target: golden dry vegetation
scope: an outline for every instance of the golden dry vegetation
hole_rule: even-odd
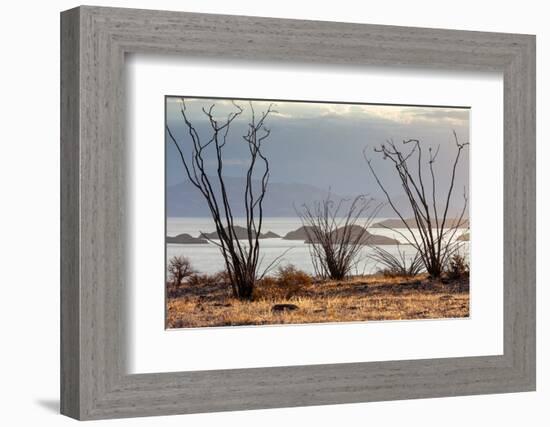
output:
[[[198,284],[184,283],[176,287],[171,285],[167,286],[167,328],[176,328],[229,326],[248,325],[291,324],[388,320],[454,318],[469,317],[469,290],[468,279],[432,281],[423,275],[411,278],[368,275],[341,281],[314,282],[306,277],[302,283],[281,283],[271,278],[264,279],[257,287],[253,301],[242,301],[232,298],[229,285],[213,280]],[[276,304],[291,304],[298,307],[293,310],[273,310]]]

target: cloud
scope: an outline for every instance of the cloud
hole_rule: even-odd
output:
[[[392,123],[409,125],[416,124],[438,124],[450,126],[467,126],[469,122],[469,108],[431,107],[388,105],[354,104],[287,101],[255,101],[237,100],[233,101],[224,99],[185,98],[189,117],[194,120],[205,120],[202,109],[214,105],[214,117],[221,119],[236,111],[234,103],[245,109],[239,120],[246,121],[250,119],[250,104],[257,114],[266,111],[270,106],[275,110],[272,114],[272,118],[282,120],[319,119],[343,119],[387,121]],[[167,97],[167,107],[169,116],[175,114],[179,114],[181,100],[177,97]]]
[[[469,136],[469,110],[444,107],[391,106],[381,105],[288,102],[274,101],[277,112],[270,116],[266,126],[272,131],[264,146],[264,152],[269,159],[271,168],[270,172],[273,182],[310,184],[325,189],[330,187],[341,194],[375,193],[377,188],[369,172],[362,154],[365,148],[371,149],[389,139],[393,139],[397,142],[410,138],[420,138],[424,147],[440,147],[435,173],[442,188],[448,185],[448,169],[453,160],[456,147],[452,133],[455,129],[460,140],[467,140]],[[247,146],[241,137],[246,133],[250,112],[248,108],[232,127],[224,151],[224,172],[232,176],[241,176],[250,159]],[[201,138],[211,138],[212,130],[201,109],[215,103],[215,116],[222,119],[235,109],[230,100],[187,99],[189,116]],[[188,133],[179,113],[179,99],[168,99],[168,124],[176,136],[184,145],[189,142]],[[167,174],[169,182],[179,182],[184,179],[178,154],[172,143],[168,139],[167,152]],[[393,170],[386,165],[381,156],[373,154],[373,160],[393,192],[400,192],[399,182],[391,179]],[[457,188],[468,182],[468,153],[465,151],[458,174]],[[269,106],[269,101],[254,101],[254,108],[258,114]],[[205,157],[208,168],[216,167],[217,161],[210,151]],[[247,101],[237,101],[244,109],[247,105]]]
[[[445,124],[457,126],[467,125],[469,120],[469,109],[465,108],[431,107],[416,107],[389,105],[351,105],[345,110],[341,110],[341,114],[345,116],[352,116],[356,118],[376,118],[390,121],[395,123],[411,125],[416,124],[428,123],[445,125]]]

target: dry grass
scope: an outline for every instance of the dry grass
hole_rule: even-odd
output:
[[[462,280],[448,281],[431,281],[421,275],[411,278],[394,277],[390,278],[379,276],[356,277],[348,281],[303,284],[298,290],[294,289],[291,295],[283,295],[271,281],[264,289],[258,288],[255,301],[245,302],[232,298],[227,285],[209,283],[199,286],[182,285],[176,289],[169,289],[167,304],[167,328],[174,328],[282,324],[292,324],[389,320],[452,318],[469,317],[469,287],[467,281]],[[272,307],[276,304],[295,304],[299,309],[292,311],[273,312]]]

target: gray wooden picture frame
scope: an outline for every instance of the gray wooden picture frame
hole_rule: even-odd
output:
[[[84,6],[61,13],[61,413],[79,419],[94,419],[222,411],[525,391],[535,389],[535,36],[525,35],[415,28],[173,12],[92,7]],[[128,375],[125,369],[126,327],[125,322],[126,234],[125,109],[124,61],[127,53],[175,54],[184,56],[285,61],[300,64],[378,65],[456,70],[490,70],[504,73],[504,318],[503,355],[492,356],[301,366]]]

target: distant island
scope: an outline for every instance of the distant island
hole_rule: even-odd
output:
[[[200,237],[194,237],[189,234],[185,233],[174,236],[166,236],[166,243],[179,244],[206,244],[209,242],[205,239]]]
[[[372,224],[370,228],[406,228],[406,227],[401,219],[386,219],[386,220]],[[446,218],[446,228],[451,228],[460,221],[456,218]],[[405,221],[407,225],[411,228],[418,228],[415,218],[406,218]],[[464,218],[458,228],[469,228],[469,220]],[[442,219],[438,220],[442,222]],[[435,222],[434,224],[433,224],[435,229]]]
[[[219,239],[218,233],[214,230],[213,232],[201,233],[198,237],[194,237],[187,233],[180,234],[176,236],[166,236],[166,243],[173,244],[207,244],[209,240],[215,240]],[[281,238],[284,240],[297,240],[302,241],[307,244],[316,243],[310,240],[306,230],[310,226],[302,226],[297,229],[289,232],[283,237],[271,231],[264,233],[260,233],[258,239]],[[363,244],[374,245],[396,245],[401,243],[398,240],[384,236],[373,234],[367,231],[365,235]],[[246,227],[236,226],[234,227],[237,239],[243,240],[249,239]],[[362,231],[362,227],[355,225],[352,226],[351,235],[356,236]],[[334,233],[343,233],[346,227],[339,227]],[[252,231],[252,239],[257,236]]]
[[[209,240],[215,240],[219,239],[218,233],[215,231],[201,233],[198,237],[194,237],[189,234],[185,233],[174,236],[166,236],[166,243],[177,244],[207,244]],[[302,226],[297,229],[289,232],[285,235],[281,236],[271,231],[259,234],[259,239],[281,238],[284,240],[291,240],[302,241],[309,244],[314,243],[308,237],[307,229],[311,226]],[[365,244],[372,245],[395,245],[400,244],[399,240],[384,236],[371,233],[367,231],[365,237]],[[388,229],[397,228],[406,228],[400,219],[386,219],[370,226],[370,228],[383,228]],[[242,240],[248,239],[248,233],[246,228],[241,226],[235,226],[234,228],[237,239]],[[458,241],[470,241],[469,232],[466,231],[457,238]],[[410,218],[405,220],[410,228],[417,228],[416,220]],[[462,224],[458,228],[465,229],[469,228],[469,220],[464,220]],[[448,219],[446,222],[449,228],[458,221],[457,219]],[[354,225],[355,230],[352,230],[352,235],[357,235],[362,227]],[[334,232],[340,233],[344,231],[344,227],[341,227]],[[255,232],[252,232],[252,238],[256,238]]]
[[[233,228],[236,236],[238,240],[245,240],[249,238],[247,228],[240,226],[234,226]],[[215,240],[219,238],[218,233],[216,231],[209,233],[201,233],[199,236],[200,238],[211,239]],[[277,238],[281,237],[275,233],[271,231],[264,233],[260,233],[258,239]],[[256,234],[251,230],[252,238],[256,238]]]
[[[398,240],[384,236],[373,234],[367,231],[364,236],[363,240],[364,240],[363,244],[370,245],[396,245],[400,243]],[[302,240],[307,244],[317,243],[308,238],[308,230],[312,236],[311,227],[309,226],[303,226],[295,230],[288,233],[282,238],[285,240]],[[361,226],[353,225],[351,231],[352,239],[364,230]],[[335,230],[335,234],[343,233],[346,229],[345,227],[341,227]]]

